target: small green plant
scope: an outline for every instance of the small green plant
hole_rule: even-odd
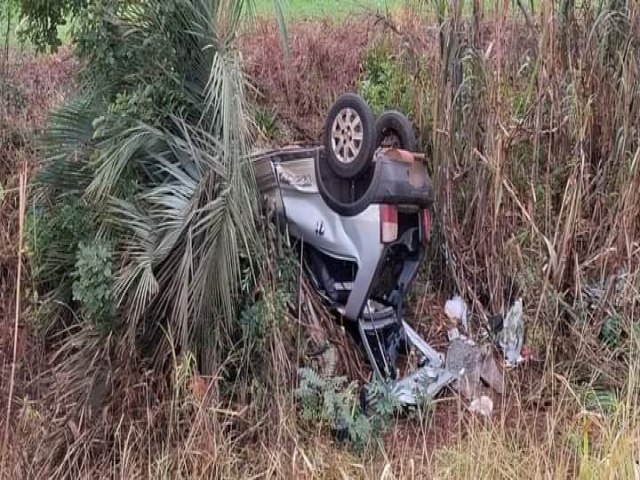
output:
[[[358,90],[363,97],[371,107],[376,115],[380,115],[385,109],[397,109],[410,116],[414,113],[412,77],[405,69],[400,61],[392,56],[388,48],[381,44],[369,51],[363,63],[363,73]]]
[[[266,292],[263,298],[245,307],[240,314],[240,323],[245,341],[253,343],[255,347],[262,348],[266,348],[266,343],[270,336],[271,332],[281,324],[284,320],[287,307],[288,296],[287,293],[280,290],[275,290]]]
[[[259,131],[266,139],[271,140],[275,139],[277,137],[279,130],[277,119],[275,114],[267,110],[263,109],[257,109],[255,116],[255,122],[257,127]]]
[[[25,223],[25,247],[31,262],[31,271],[37,287],[47,290],[51,288],[55,289],[66,283],[68,272],[73,270],[78,243],[89,239],[93,233],[93,224],[92,217],[85,203],[78,199],[68,197],[53,208],[47,208],[37,205],[27,211]]]
[[[616,410],[618,406],[618,401],[616,393],[607,389],[588,387],[582,394],[582,404],[586,410],[603,414],[613,414]]]
[[[73,299],[80,303],[82,312],[85,318],[98,326],[108,330],[112,328],[116,313],[113,288],[113,248],[109,243],[102,241],[96,241],[92,244],[80,243],[78,249],[74,275],[73,290]]]
[[[374,399],[368,412],[363,412],[355,382],[347,383],[346,377],[332,376],[332,368],[327,368],[328,374],[322,376],[313,368],[299,368],[300,384],[294,393],[300,404],[302,418],[309,423],[319,423],[327,425],[339,436],[346,436],[354,450],[362,452],[372,440],[377,440],[389,425],[391,420],[400,407],[398,400],[392,393],[390,386],[380,381],[374,381],[368,385],[368,391],[369,397]]]
[[[293,292],[297,285],[299,266],[296,256],[292,250],[287,250],[286,254],[277,260],[275,267],[275,285],[265,288],[260,288],[262,295],[256,301],[253,297],[254,292],[259,288],[254,273],[260,269],[260,263],[264,261],[263,255],[258,252],[252,259],[245,259],[245,264],[242,271],[241,288],[247,300],[239,315],[239,323],[241,327],[244,340],[252,343],[258,347],[264,347],[274,328],[278,328],[284,322],[287,310],[293,296]]]
[[[315,422],[324,421],[334,428],[338,429],[346,426],[351,416],[351,404],[353,400],[353,385],[347,386],[347,379],[343,377],[322,377],[314,369],[306,367],[299,369],[300,383],[295,392],[302,408],[302,416],[306,422]]]
[[[605,346],[611,349],[615,349],[619,345],[621,333],[621,320],[619,316],[614,314],[607,318],[602,326],[600,333],[600,339]]]

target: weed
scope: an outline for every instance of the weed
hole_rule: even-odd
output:
[[[412,77],[402,64],[399,59],[393,56],[389,48],[382,43],[369,51],[363,62],[363,71],[358,90],[377,116],[389,109],[397,109],[412,117],[414,112]]]
[[[255,353],[259,352],[266,353],[267,342],[272,336],[274,329],[281,327],[285,319],[289,297],[286,293],[279,290],[266,292],[263,297],[254,303],[247,306],[240,313],[240,325],[242,329],[244,340],[251,345],[250,349]]]
[[[330,365],[322,376],[314,368],[304,367],[299,369],[300,383],[294,394],[298,400],[302,418],[309,424],[326,424],[341,439],[348,439],[355,451],[362,452],[374,441],[380,441],[382,434],[388,430],[394,417],[402,407],[387,383],[377,380],[372,381],[366,388],[366,395],[370,404],[365,413],[362,408],[362,395],[365,391],[359,391],[355,382],[348,382],[346,377],[333,376],[333,369]]]
[[[33,206],[28,212],[25,224],[25,238],[27,253],[31,262],[32,274],[37,285],[42,289],[55,288],[67,283],[69,279],[68,274],[74,269],[77,249],[81,241],[89,241],[93,230],[92,217],[81,199],[67,198],[54,208],[49,210],[39,206]]]
[[[279,132],[279,128],[278,124],[277,119],[274,113],[267,110],[268,109],[259,108],[256,112],[255,117],[255,121],[259,132],[268,140],[275,140]]]
[[[107,332],[112,331],[116,313],[113,286],[114,281],[113,274],[113,247],[110,243],[97,239],[89,245],[81,242],[78,247],[77,258],[73,275],[74,279],[73,286],[73,299],[79,302],[81,311],[85,318],[92,322],[101,330]]]
[[[621,327],[621,320],[618,314],[614,314],[607,317],[607,318],[602,326],[599,337],[605,346],[610,349],[615,349],[619,345],[622,328]]]

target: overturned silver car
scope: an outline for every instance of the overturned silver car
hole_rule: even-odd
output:
[[[326,118],[323,146],[310,148],[292,147],[262,153],[254,159],[259,190],[275,215],[274,221],[301,245],[305,268],[314,286],[335,313],[343,317],[348,330],[360,343],[376,376],[392,382],[395,394],[402,404],[415,404],[425,397],[431,397],[455,377],[444,368],[442,356],[428,345],[403,318],[403,302],[415,278],[425,254],[425,245],[430,239],[433,186],[425,167],[415,156],[416,142],[411,123],[400,112],[388,111],[376,120],[367,104],[358,95],[346,94],[339,97]],[[398,356],[414,351],[419,357],[418,368],[403,378],[398,378],[396,363]]]

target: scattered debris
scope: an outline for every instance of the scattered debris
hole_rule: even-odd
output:
[[[457,322],[459,322],[462,327],[464,332],[468,334],[467,306],[463,299],[458,295],[456,295],[445,303],[444,311],[448,318]]]
[[[420,397],[425,399],[435,397],[443,388],[453,382],[456,378],[454,374],[447,369],[439,368],[423,367],[406,376],[394,384],[393,389],[394,394],[401,404],[417,404]]]
[[[481,379],[491,388],[499,394],[504,394],[504,377],[498,366],[492,353],[490,344],[483,347],[485,349],[482,367],[481,368]]]
[[[628,275],[624,267],[620,267],[615,275],[613,275],[607,280],[601,279],[592,282],[581,289],[581,297],[582,306],[594,311],[600,305],[609,292],[611,294],[611,304],[616,305],[619,303],[620,297],[626,283]]]
[[[469,410],[473,413],[477,413],[481,415],[486,417],[490,417],[492,413],[493,409],[493,401],[488,396],[483,396],[474,399],[469,406]]]
[[[503,350],[505,359],[505,365],[511,367],[515,366],[523,360],[521,353],[524,337],[524,329],[522,300],[518,299],[514,303],[506,315],[503,322],[503,327],[498,336],[500,346]]]
[[[494,358],[489,344],[481,346],[469,339],[458,338],[451,341],[446,358],[446,368],[457,377],[453,387],[463,396],[470,399],[479,395],[482,387],[481,380],[500,395],[504,391],[502,377]]]

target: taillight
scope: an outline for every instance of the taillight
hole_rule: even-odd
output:
[[[380,204],[380,241],[383,243],[389,243],[395,241],[398,235],[398,212],[396,207],[393,205]]]
[[[422,216],[423,238],[425,242],[426,242],[430,240],[431,232],[431,215],[429,210],[425,208],[422,212]]]

